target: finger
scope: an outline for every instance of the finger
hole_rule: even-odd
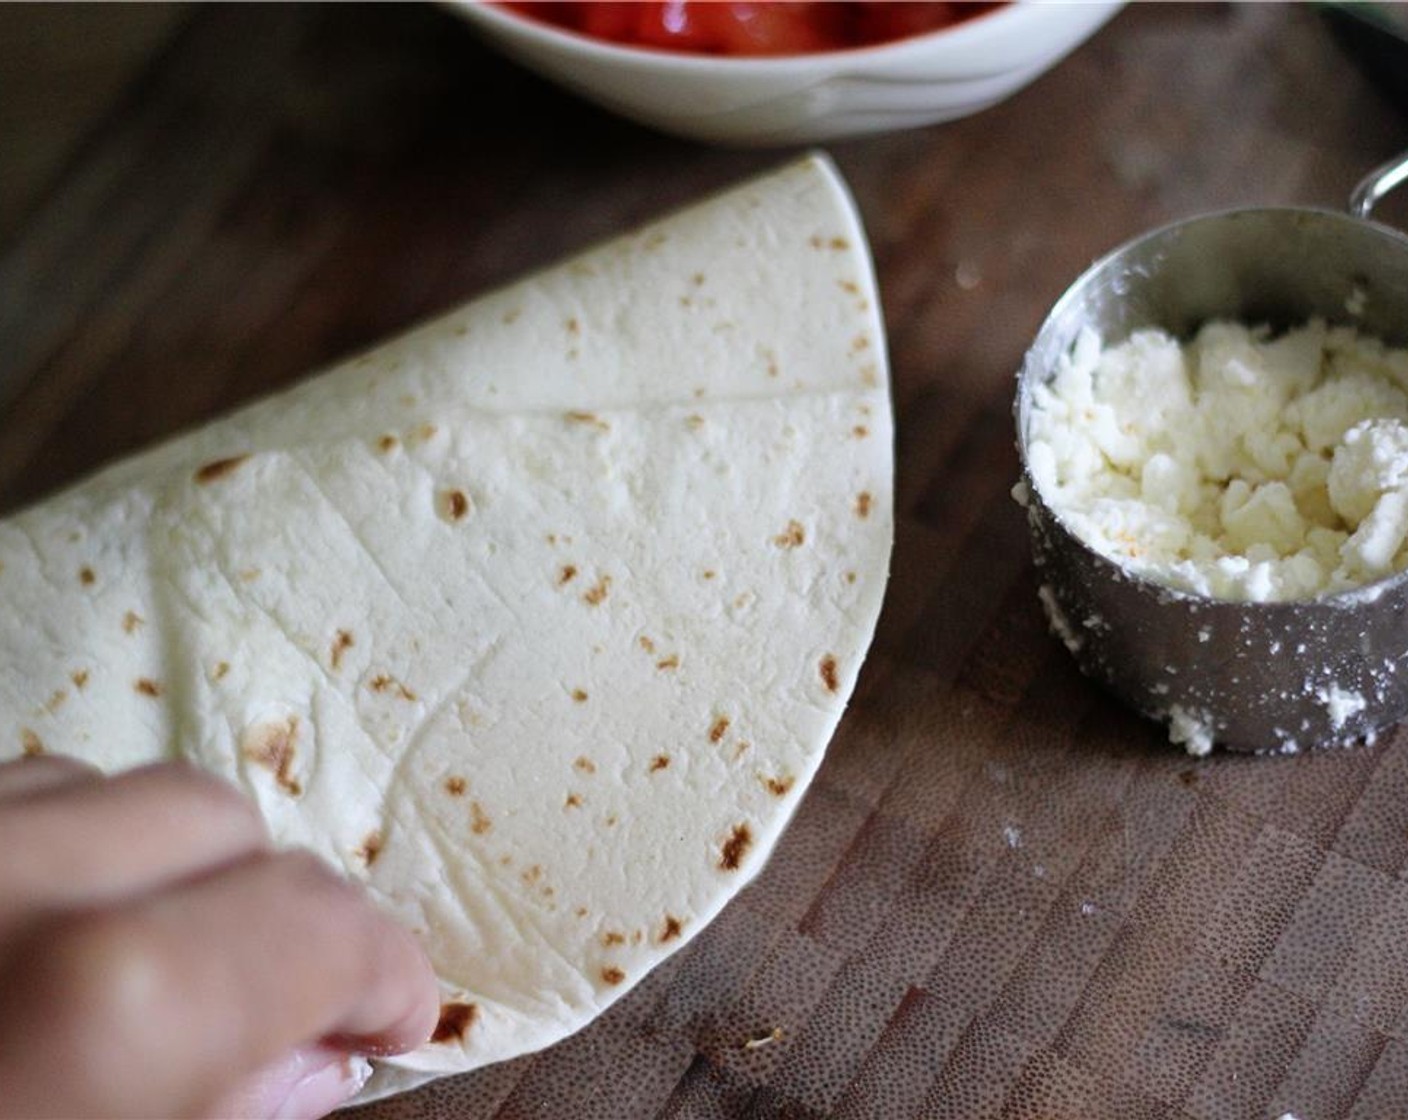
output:
[[[282,1120],[316,1120],[350,1100],[365,1084],[372,1070],[366,1060],[327,1046],[318,1045],[293,1051],[262,1069],[216,1103],[206,1114],[213,1118],[278,1118]]]
[[[103,913],[63,915],[12,954],[10,976],[0,976],[0,1081],[15,1077],[3,1058],[27,1048],[48,1055],[49,1086],[62,1085],[79,1100],[57,1102],[74,1113],[90,1106],[108,1114],[158,1112],[180,1101],[182,1113],[200,1113],[225,1096],[251,1071],[259,1070],[289,1051],[329,1037],[358,1040],[355,1048],[383,1052],[413,1047],[430,1035],[438,1009],[434,976],[411,935],[375,908],[362,892],[304,853],[264,854]],[[33,1039],[33,1016],[26,1037],[14,1037],[20,1008],[46,1008],[38,1028],[57,1043]],[[47,1067],[29,1061],[21,1075],[32,1078]]]
[[[59,755],[38,755],[0,764],[0,801],[84,782],[102,779],[101,771],[85,762]]]
[[[163,764],[132,771],[104,781],[72,781],[0,803],[0,852],[23,853],[22,857],[0,861],[0,896],[11,913],[55,906],[88,905],[136,894],[248,855],[268,845],[263,825],[252,804],[224,781],[182,764]]]

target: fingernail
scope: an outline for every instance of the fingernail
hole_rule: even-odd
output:
[[[371,1073],[371,1064],[361,1057],[346,1056],[311,1072],[293,1084],[284,1100],[274,1112],[271,1120],[318,1120],[348,1101],[364,1086]]]

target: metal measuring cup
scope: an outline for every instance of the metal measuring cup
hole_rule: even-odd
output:
[[[1369,220],[1373,207],[1390,190],[1408,180],[1407,154],[1368,175],[1352,193],[1348,214],[1315,208],[1254,208],[1212,213],[1174,223],[1136,238],[1094,263],[1059,299],[1041,327],[1018,375],[1015,409],[1029,523],[1047,612],[1083,671],[1149,717],[1170,721],[1172,735],[1198,754],[1215,742],[1234,749],[1283,751],[1367,737],[1408,714],[1408,573],[1402,572],[1351,591],[1300,601],[1253,603],[1219,600],[1182,591],[1133,575],[1083,542],[1046,503],[1027,465],[1032,386],[1050,379],[1084,327],[1093,328],[1108,346],[1142,328],[1157,327],[1184,339],[1214,317],[1285,330],[1318,316],[1331,323],[1349,323],[1392,346],[1408,346],[1408,235]]]

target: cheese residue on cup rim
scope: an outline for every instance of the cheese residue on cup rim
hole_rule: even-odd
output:
[[[1118,345],[1105,347],[1094,330],[1084,329],[1049,381],[1032,386],[1026,463],[1041,497],[1075,535],[1132,574],[1181,590],[1230,601],[1296,601],[1358,588],[1408,567],[1408,349],[1395,349],[1350,327],[1329,325],[1318,319],[1283,334],[1225,321],[1208,322],[1186,345],[1157,329],[1140,330]]]

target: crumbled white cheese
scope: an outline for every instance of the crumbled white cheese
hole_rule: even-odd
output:
[[[1316,692],[1316,699],[1326,708],[1333,730],[1340,731],[1348,721],[1367,707],[1367,701],[1361,693],[1345,689],[1332,684]]]
[[[1173,744],[1182,744],[1189,755],[1202,758],[1211,752],[1214,741],[1214,735],[1209,718],[1206,714],[1191,711],[1180,705],[1174,704],[1169,708],[1169,738]]]
[[[1281,336],[1227,322],[1209,322],[1186,346],[1159,330],[1141,330],[1119,345],[1104,349],[1093,331],[1084,330],[1049,382],[1033,387],[1026,457],[1033,481],[1050,508],[1086,543],[1133,573],[1175,588],[1222,599],[1248,601],[1294,600],[1356,588],[1408,566],[1408,349],[1392,349],[1350,327],[1331,327],[1316,319]]]

